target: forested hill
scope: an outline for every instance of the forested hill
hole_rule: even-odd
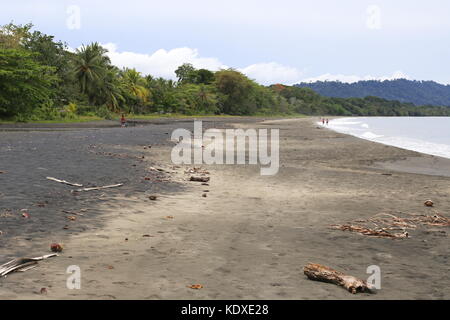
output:
[[[344,83],[337,81],[322,81],[311,83],[300,83],[295,86],[300,87],[307,87],[312,89],[318,93],[325,96],[331,97],[348,98],[352,97],[363,98],[369,96],[374,96],[390,100],[396,100],[402,102],[408,102],[417,105],[431,105],[450,106],[450,85],[443,85],[433,81],[415,81],[402,79],[394,80],[377,81],[373,80],[367,81],[361,81],[354,83]]]

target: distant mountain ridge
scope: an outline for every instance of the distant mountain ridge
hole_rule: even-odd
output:
[[[450,85],[445,85],[432,81],[422,81],[401,79],[395,80],[386,80],[382,81],[372,80],[361,81],[353,83],[345,83],[337,81],[320,81],[309,83],[301,83],[294,85],[297,87],[305,87],[310,88],[321,95],[330,97],[349,98],[363,98],[369,96],[373,96],[383,98],[389,100],[396,100],[402,102],[409,102],[418,105],[450,106]]]

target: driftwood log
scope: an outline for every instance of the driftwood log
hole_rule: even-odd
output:
[[[210,181],[210,177],[199,177],[191,176],[190,179],[190,181],[198,182],[202,182],[205,183]]]
[[[0,265],[0,277],[3,277],[10,273],[17,271],[25,271],[31,269],[32,266],[36,265],[39,261],[47,259],[53,257],[57,256],[57,254],[49,254],[51,255],[40,256],[42,257],[30,258],[22,258],[14,259],[2,265]]]
[[[313,280],[331,283],[341,286],[345,288],[350,292],[354,294],[358,292],[366,292],[373,293],[373,288],[367,282],[340,272],[328,267],[318,264],[310,263],[304,267],[304,274],[311,280]]]
[[[165,170],[165,169],[160,168],[150,167],[149,170],[152,171],[156,171],[166,173],[170,173],[170,172]]]
[[[83,185],[82,184],[72,183],[65,180],[61,180],[51,177],[46,177],[47,180],[49,180],[60,183],[65,184],[71,186],[79,187],[83,187]]]

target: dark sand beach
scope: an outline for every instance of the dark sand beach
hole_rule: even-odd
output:
[[[208,186],[189,181],[188,166],[175,167],[171,162],[170,153],[174,143],[169,139],[173,130],[182,127],[192,130],[192,119],[155,121],[126,128],[111,127],[111,123],[54,128],[52,125],[22,128],[0,126],[0,194],[0,264],[16,257],[33,257],[50,253],[49,247],[52,242],[63,243],[64,249],[60,256],[39,263],[37,268],[0,279],[0,299],[450,299],[449,259],[450,254],[449,227],[421,226],[409,231],[409,239],[374,238],[350,232],[330,229],[330,225],[347,223],[359,219],[367,219],[381,213],[401,216],[439,213],[450,217],[450,160],[421,154],[363,140],[318,127],[312,118],[264,121],[256,118],[205,119],[203,127],[280,128],[280,172],[274,176],[261,176],[258,165],[203,165],[211,180]],[[366,293],[354,295],[335,285],[308,280],[303,273],[303,266],[309,262],[320,263],[367,280],[366,267],[377,264],[381,270],[381,289],[375,294]],[[99,186],[123,183],[124,187],[88,192],[70,192],[77,188],[47,180],[48,176],[90,186]],[[75,264],[81,268],[81,290],[70,290],[66,288],[67,268]],[[436,205],[429,209],[422,204],[431,198]],[[204,285],[199,291],[187,287],[194,284]],[[148,200],[150,195],[158,195],[157,201]],[[41,296],[40,288],[47,288],[47,294]]]

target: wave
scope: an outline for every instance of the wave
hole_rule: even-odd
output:
[[[363,138],[371,140],[377,139],[383,137],[382,135],[378,135],[374,133],[367,131],[368,132],[364,132],[361,136]]]

